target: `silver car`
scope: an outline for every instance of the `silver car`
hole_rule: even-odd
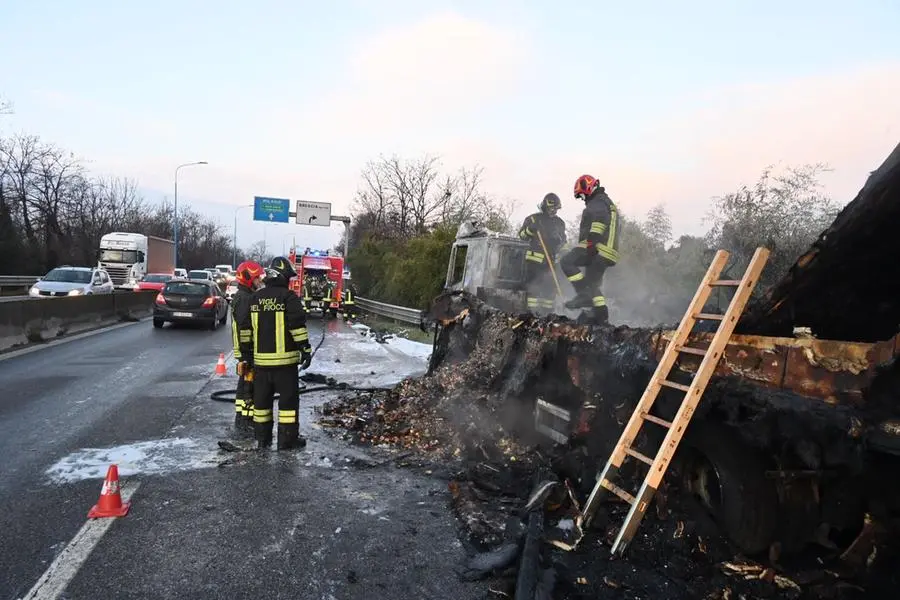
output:
[[[63,266],[53,269],[35,283],[29,290],[29,295],[33,297],[66,297],[99,294],[109,294],[114,292],[114,285],[106,271],[100,268]]]

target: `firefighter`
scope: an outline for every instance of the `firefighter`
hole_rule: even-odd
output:
[[[357,319],[356,305],[355,301],[356,291],[355,285],[346,280],[346,286],[343,295],[342,303],[343,311],[343,316],[345,320],[353,319]]]
[[[305,447],[306,441],[299,433],[298,409],[299,405],[299,387],[298,366],[302,369],[309,368],[312,354],[302,300],[288,288],[289,282],[296,274],[293,267],[285,257],[275,257],[266,271],[265,287],[254,293],[250,303],[249,316],[240,325],[240,332],[243,340],[242,353],[252,348],[254,375],[253,415],[254,429],[258,449],[263,450],[271,447],[273,432],[273,410],[274,394],[279,393],[277,444],[278,451]]]
[[[247,332],[239,331],[239,324],[249,318],[250,304],[254,292],[262,286],[262,279],[265,273],[263,267],[255,261],[245,261],[239,265],[235,274],[238,286],[231,303],[232,331],[234,356],[238,362],[237,371],[239,377],[235,397],[235,429],[240,433],[252,434],[253,398],[253,375],[251,367],[253,362],[252,349],[245,353],[241,351],[241,343],[248,344],[250,340]]]
[[[619,258],[618,245],[619,247],[618,214],[616,206],[595,177],[588,175],[581,175],[574,184],[574,197],[585,201],[585,206],[581,218],[578,245],[560,259],[561,269],[576,290],[576,296],[564,305],[570,309],[592,307],[591,320],[598,324],[607,323],[609,314],[606,300],[601,290],[603,277],[606,269],[617,264]]]
[[[565,223],[557,214],[561,206],[561,199],[554,193],[547,193],[539,206],[539,212],[529,215],[525,220],[518,234],[521,239],[529,242],[531,247],[526,251],[525,278],[528,309],[533,312],[544,311],[552,311],[554,304],[554,287],[547,284],[543,276],[549,273],[549,261],[554,261],[558,250],[566,242]],[[538,236],[538,231],[550,256],[545,256],[544,249]]]

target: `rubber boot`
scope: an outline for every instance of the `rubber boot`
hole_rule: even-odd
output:
[[[608,306],[604,305],[605,306],[595,307],[592,310],[592,317],[595,324],[599,325],[603,325],[608,324],[609,320],[609,313]]]
[[[254,422],[254,431],[258,450],[267,450],[271,448],[273,436],[272,426],[273,426],[272,422],[262,423]]]
[[[584,280],[580,280],[572,283],[573,286],[576,292],[576,296],[563,304],[568,309],[587,308],[593,306],[593,299],[585,288]]]
[[[277,450],[282,450],[301,449],[305,447],[307,442],[303,437],[299,435],[299,425],[295,423],[293,424],[278,424]]]

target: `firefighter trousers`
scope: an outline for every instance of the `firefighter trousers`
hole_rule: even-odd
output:
[[[592,307],[594,315],[601,321],[606,321],[608,317],[608,310],[605,297],[602,291],[602,285],[604,274],[610,263],[592,248],[579,247],[574,248],[563,257],[560,262],[561,269],[576,291],[576,297],[565,305],[570,308],[583,308]],[[583,273],[581,267],[585,267]]]
[[[252,430],[254,401],[253,398],[253,372],[249,371],[240,375],[238,379],[235,397],[235,429],[247,431]]]
[[[357,314],[356,307],[355,303],[348,303],[344,302],[343,305],[343,315],[345,319],[357,319]]]
[[[540,262],[528,259],[525,263],[525,280],[527,307],[528,311],[537,312],[552,311],[554,304],[555,288],[550,280],[549,282],[545,277],[551,277],[546,259]]]
[[[299,377],[297,365],[279,367],[255,367],[254,372],[253,397],[254,402],[253,411],[254,431],[257,442],[260,448],[272,446],[274,414],[273,406],[276,392],[279,396],[277,409],[278,431],[277,446],[279,450],[300,447],[302,440],[299,435],[298,409],[299,405]]]

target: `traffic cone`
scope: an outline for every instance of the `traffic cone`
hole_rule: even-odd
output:
[[[224,353],[220,353],[217,364],[216,363],[215,374],[221,376],[226,375],[226,367]]]
[[[92,507],[88,514],[88,518],[122,517],[126,515],[130,508],[130,502],[123,503],[121,497],[119,483],[118,468],[115,463],[109,467],[107,475],[102,487],[98,503]]]

